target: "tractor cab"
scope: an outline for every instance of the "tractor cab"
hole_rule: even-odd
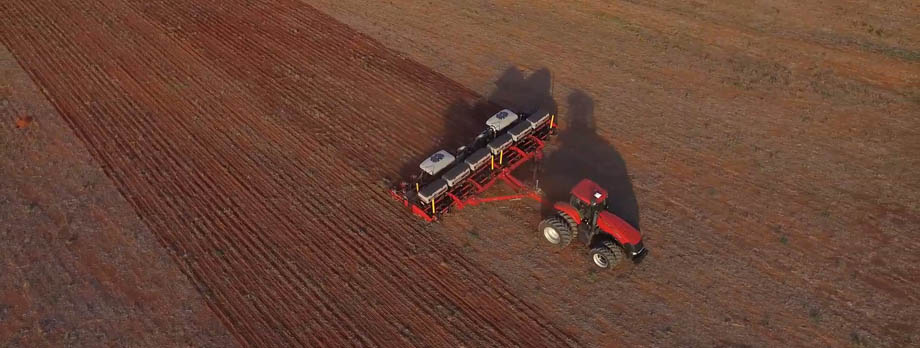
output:
[[[578,210],[581,216],[590,216],[597,212],[607,209],[607,201],[608,195],[607,191],[594,182],[588,179],[584,179],[572,188],[569,203]]]
[[[570,192],[569,204],[576,210],[578,218],[575,226],[584,232],[580,235],[588,241],[598,232],[598,219],[601,213],[607,210],[607,206],[608,192],[598,184],[588,179],[584,179],[574,186]]]

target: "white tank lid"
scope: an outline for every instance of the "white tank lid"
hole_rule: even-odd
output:
[[[516,121],[520,117],[509,109],[503,109],[494,115],[486,121],[487,126],[497,133],[501,131]]]
[[[421,170],[430,175],[435,175],[440,172],[444,169],[449,166],[454,162],[455,158],[454,156],[445,150],[440,150],[430,156],[424,161],[419,166]]]

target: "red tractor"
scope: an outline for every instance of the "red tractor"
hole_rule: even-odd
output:
[[[554,204],[555,213],[542,221],[539,225],[539,230],[547,241],[561,248],[569,245],[575,238],[589,245],[591,258],[595,265],[604,269],[615,269],[623,260],[630,259],[637,263],[644,258],[648,251],[644,248],[640,232],[619,217],[607,211],[607,191],[589,179],[584,179],[571,190],[570,202],[558,202]]]

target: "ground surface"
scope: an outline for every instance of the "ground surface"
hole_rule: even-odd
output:
[[[425,151],[444,127],[443,114],[455,101],[476,97],[468,90],[297,1],[216,2],[87,1],[78,2],[32,1],[6,3],[3,8],[3,40],[88,147],[140,216],[169,251],[237,341],[252,346],[319,346],[349,344],[373,346],[508,346],[563,346],[576,343],[538,312],[509,292],[504,283],[467,259],[460,250],[429,231],[390,200],[379,178],[395,174],[410,156]],[[482,126],[471,119],[455,124],[457,132],[469,132]]]
[[[591,272],[584,251],[577,248],[549,255],[531,229],[539,218],[525,209],[501,208],[451,217],[441,231],[469,255],[501,276],[522,299],[541,304],[554,323],[568,327],[586,343],[602,345],[608,337],[663,346],[908,346],[920,343],[918,294],[920,247],[920,187],[916,176],[920,161],[920,53],[920,4],[908,1],[822,3],[791,1],[645,1],[513,2],[455,1],[445,3],[396,0],[369,6],[365,1],[308,1],[342,21],[486,96],[495,92],[498,101],[513,104],[522,79],[509,68],[546,69],[553,75],[552,99],[560,106],[561,122],[576,126],[561,135],[559,152],[548,160],[549,183],[572,182],[582,175],[593,177],[619,193],[618,212],[639,224],[653,253],[641,267],[614,277]],[[523,84],[545,86],[540,74]]]
[[[296,1],[122,1],[13,1],[0,7],[2,38],[149,227],[238,342],[251,345],[324,343],[469,345],[548,344],[687,346],[908,346],[918,344],[920,190],[915,173],[920,167],[920,31],[915,22],[920,10],[914,2],[853,2],[822,6],[791,1],[723,2],[527,2],[314,1],[308,3],[352,27],[347,27]],[[557,108],[564,128],[546,161],[542,181],[549,195],[558,196],[574,181],[586,175],[612,189],[615,211],[641,227],[652,254],[641,266],[611,274],[593,272],[582,249],[549,250],[532,231],[540,216],[523,202],[475,209],[449,216],[442,225],[426,228],[389,203],[378,182],[442,143],[450,145],[480,129],[482,116],[496,105]],[[495,103],[478,102],[476,93]]]
[[[189,282],[89,153],[83,144],[4,47],[0,45],[0,174],[0,274],[0,347],[99,346],[100,342],[121,346],[173,346],[224,347],[233,346],[233,339]]]

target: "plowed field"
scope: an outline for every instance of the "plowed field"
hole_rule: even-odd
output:
[[[444,233],[478,262],[500,275],[522,299],[541,304],[553,322],[575,328],[576,338],[600,346],[619,338],[624,345],[777,347],[914,346],[920,344],[920,276],[920,180],[920,43],[920,7],[915,0],[822,2],[779,0],[749,1],[498,1],[460,0],[447,2],[331,0],[305,1],[476,91],[509,105],[523,100],[513,92],[535,87],[559,105],[563,129],[556,150],[547,158],[544,185],[567,183],[587,175],[613,189],[617,212],[640,226],[652,253],[639,268],[611,277],[591,272],[585,249],[574,247],[557,254],[549,251],[532,229],[538,219],[519,206],[483,208],[481,214],[465,212],[442,225]],[[529,77],[508,66],[545,71]]]
[[[833,4],[781,0],[708,2],[512,1],[208,0],[8,0],[0,4],[0,37],[228,330],[244,346],[568,346],[915,346],[920,344],[920,252],[920,156],[920,8],[911,1],[850,1]],[[562,198],[573,182],[588,176],[610,189],[614,211],[642,230],[651,253],[643,264],[606,275],[590,267],[584,247],[553,251],[532,230],[540,218],[536,209],[520,202],[478,207],[448,216],[441,225],[425,226],[388,199],[383,178],[396,177],[433,149],[455,145],[482,129],[482,119],[500,106],[557,109],[563,129],[545,160],[541,183],[551,198]]]
[[[237,340],[254,346],[359,344],[364,345],[565,345],[573,342],[505,288],[502,282],[469,262],[458,250],[424,229],[389,199],[379,178],[396,173],[408,154],[424,153],[444,128],[443,115],[451,103],[476,96],[450,80],[398,55],[300,2],[184,1],[12,1],[2,5],[2,38],[91,150],[143,220],[169,250]],[[480,128],[472,118],[467,127]]]
[[[0,131],[0,282],[0,347],[61,347],[117,345],[162,347],[186,344],[198,347],[223,348],[233,346],[233,338],[205,303],[200,293],[195,289],[89,153],[87,149],[4,46],[0,45],[0,120],[4,121]]]

